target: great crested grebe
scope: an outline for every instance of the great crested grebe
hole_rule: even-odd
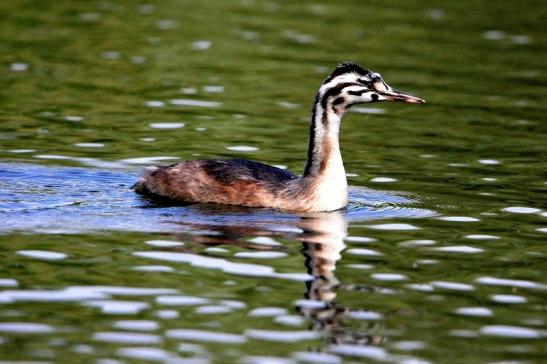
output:
[[[339,131],[341,119],[352,105],[381,101],[400,101],[410,103],[424,103],[422,99],[396,90],[387,85],[379,74],[362,68],[357,63],[340,63],[323,82],[316,95],[312,111],[309,138],[308,156],[303,175],[297,176],[285,170],[254,161],[237,159],[225,160],[196,160],[184,161],[168,166],[159,166],[147,167],[138,181],[133,187],[137,193],[154,197],[188,203],[214,203],[310,212],[333,211],[345,207],[348,202],[348,189],[345,171],[339,147]]]

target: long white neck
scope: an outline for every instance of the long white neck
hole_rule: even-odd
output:
[[[310,128],[308,158],[303,176],[304,180],[314,187],[313,190],[319,206],[325,210],[334,210],[344,207],[347,203],[347,182],[343,163],[339,145],[339,134],[341,117],[344,111],[337,112],[336,108],[332,106],[332,100],[322,100],[319,93],[315,101]]]

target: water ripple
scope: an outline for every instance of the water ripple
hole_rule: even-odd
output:
[[[211,342],[229,344],[241,344],[247,341],[246,337],[241,335],[227,333],[188,329],[170,329],[172,330],[167,330],[165,336],[169,338],[181,340]]]
[[[159,329],[159,325],[155,321],[147,320],[121,320],[113,323],[112,327],[116,329],[128,330],[141,331],[154,331]]]
[[[277,273],[271,266],[243,263],[237,263],[221,258],[206,257],[194,254],[186,253],[180,253],[153,251],[145,251],[143,252],[134,252],[133,255],[144,258],[155,259],[188,264],[192,266],[209,269],[221,270],[227,273],[245,276],[281,278],[292,280],[305,281],[312,278],[307,274],[299,273]]]
[[[62,260],[66,258],[67,258],[67,254],[62,253],[58,252],[47,251],[37,250],[19,250],[21,251],[17,251],[17,254],[22,256],[39,260],[54,261]]]
[[[137,314],[142,311],[147,309],[150,307],[148,303],[138,301],[116,300],[92,300],[84,302],[84,305],[90,307],[99,308],[103,314],[118,315],[130,315]]]
[[[119,348],[116,352],[119,356],[132,359],[135,359],[139,361],[143,361],[166,362],[166,363],[171,362],[183,361],[175,354],[162,349],[151,347],[127,347],[125,348]]]
[[[216,108],[222,106],[222,102],[214,101],[206,101],[190,99],[171,99],[170,102],[172,105],[179,106],[191,106],[209,108]]]
[[[160,336],[149,334],[128,332],[126,331],[124,332],[98,332],[93,335],[92,339],[96,341],[100,341],[112,343],[139,344],[157,344],[163,341]]]
[[[260,340],[278,342],[288,342],[290,343],[299,341],[312,340],[320,338],[321,334],[315,331],[281,331],[267,330],[249,329],[245,331],[245,336],[256,340]]]
[[[52,326],[45,324],[38,323],[20,322],[0,322],[0,332],[8,333],[25,334],[45,334],[54,332],[56,330]]]
[[[497,278],[493,277],[480,277],[475,280],[475,282],[485,285],[505,286],[525,288],[544,290],[547,290],[547,285],[524,280],[506,279]]]
[[[489,326],[484,326],[478,331],[483,335],[503,337],[513,338],[528,339],[534,339],[541,338],[543,335],[538,331],[533,329],[515,326],[499,325],[487,325]]]
[[[51,233],[71,233],[98,230],[110,230],[172,232],[194,229],[193,226],[208,225],[212,226],[225,224],[261,227],[273,231],[299,234],[301,230],[295,226],[299,220],[298,215],[284,212],[264,209],[247,209],[196,205],[154,208],[145,208],[148,204],[128,188],[137,180],[137,173],[123,171],[101,170],[67,167],[47,167],[28,164],[0,164],[0,184],[3,189],[0,195],[0,218],[4,223],[0,225],[0,231],[29,231]],[[388,218],[423,218],[437,215],[434,211],[421,208],[418,201],[403,194],[358,187],[350,187],[350,203],[344,214],[348,221],[366,221]],[[172,160],[177,157],[166,156],[127,158],[113,163],[90,158],[58,157],[63,159],[74,160],[87,164],[112,164],[114,168],[125,168],[137,164],[147,164],[165,160]],[[387,229],[398,228],[415,229],[414,225],[386,225],[379,228]]]

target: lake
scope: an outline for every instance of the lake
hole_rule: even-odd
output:
[[[240,363],[251,364],[387,362],[401,363],[545,363],[545,319],[547,206],[546,49],[545,3],[538,1],[341,1],[153,1],[142,3],[127,1],[49,2],[3,1],[0,51],[0,361],[48,363]],[[357,106],[343,119],[340,140],[350,189],[348,209],[331,213],[298,214],[282,211],[213,205],[170,206],[154,204],[129,189],[145,166],[201,158],[248,158],[302,173],[305,162],[310,109],[317,88],[337,63],[349,60],[381,73],[388,84],[428,100],[426,104],[376,103]]]

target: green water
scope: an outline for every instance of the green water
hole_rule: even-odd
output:
[[[546,118],[547,6],[541,1],[349,1],[335,2],[207,1],[198,2],[3,1],[0,7],[0,360],[69,363],[155,362],[180,363],[390,362],[403,363],[539,363],[545,361],[546,312],[545,239],[547,231]],[[388,84],[428,100],[426,105],[374,104],[345,116],[341,133],[342,152],[352,191],[347,212],[306,217],[268,210],[230,209],[216,206],[152,207],[128,190],[141,167],[147,164],[202,157],[250,158],[302,172],[306,153],[309,110],[317,87],[337,62],[350,60],[381,73]],[[157,240],[181,243],[167,247]]]

